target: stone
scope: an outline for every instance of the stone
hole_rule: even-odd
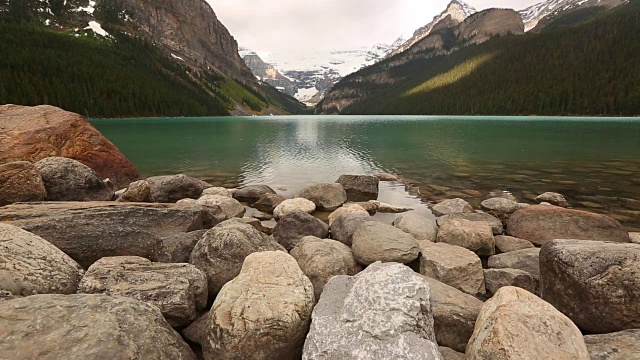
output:
[[[365,202],[356,202],[346,203],[349,204],[355,204],[360,206],[366,210],[370,215],[375,215],[379,209],[379,202],[375,201],[369,201]]]
[[[146,179],[150,186],[150,193],[149,198],[151,202],[158,203],[175,203],[180,200],[187,198],[194,199],[201,197],[203,190],[212,186],[203,181],[181,174],[177,175],[161,176],[150,177]]]
[[[205,273],[207,277],[208,284],[209,298],[214,299],[224,285],[238,275],[247,256],[255,252],[270,251],[284,251],[284,248],[277,243],[272,238],[249,225],[243,223],[239,220],[233,219],[224,222],[209,230],[195,246],[191,255],[190,263]]]
[[[425,278],[415,273],[408,267],[399,264],[385,263],[375,263],[356,276],[335,276],[330,280],[313,312],[311,327],[304,345],[302,360],[343,359],[441,359],[434,332],[433,317],[431,312],[430,287]]]
[[[192,343],[202,346],[206,342],[207,324],[209,315],[208,311],[202,315],[196,320],[186,327],[181,330],[181,333],[184,339],[185,339]]]
[[[473,252],[464,248],[443,243],[420,242],[419,270],[420,274],[437,280],[473,296],[483,295],[486,291],[482,263],[479,257]]]
[[[484,275],[486,287],[488,295],[493,296],[501,287],[512,286],[521,288],[535,294],[536,292],[536,284],[532,275],[526,271],[515,269],[503,268],[501,269],[488,269],[484,270]]]
[[[488,268],[499,269],[516,269],[524,271],[532,275],[536,283],[540,278],[540,273],[539,260],[540,248],[532,248],[530,249],[525,249],[491,256],[488,260]]]
[[[640,328],[640,265],[640,245],[574,240],[553,240],[543,247],[540,253],[541,287],[541,297],[573,320],[576,325],[586,333],[609,333],[624,330]]]
[[[207,336],[203,351],[205,360],[244,359],[267,360],[273,359],[286,360],[300,359],[304,341],[311,318],[311,313],[315,304],[313,286],[310,281],[300,269],[294,258],[284,251],[254,253],[247,257],[238,276],[224,286],[214,303],[209,315],[207,326]]]
[[[207,279],[204,273],[192,265],[183,263],[178,264],[154,263],[145,258],[127,256],[103,258],[91,265],[80,282],[78,293],[95,294],[130,297],[157,306],[169,324],[174,327],[179,327],[187,325],[195,320],[197,312],[204,309],[207,304]]]
[[[198,242],[208,230],[197,230],[195,231],[182,233],[178,233],[163,237],[158,239],[154,248],[154,254],[150,259],[156,262],[171,263],[188,263],[193,249]]]
[[[256,202],[251,206],[260,211],[267,213],[273,213],[276,207],[282,203],[286,199],[280,195],[274,194],[265,194]]]
[[[199,198],[196,202],[199,205],[204,206],[208,206],[219,207],[224,215],[225,219],[240,218],[245,214],[246,210],[244,206],[238,201],[232,198],[224,196],[214,195],[206,195]]]
[[[367,266],[375,262],[396,262],[404,264],[408,264],[418,258],[419,250],[419,245],[417,240],[410,235],[392,226],[378,222],[364,222],[358,227],[353,235],[352,249],[355,259],[361,264]]]
[[[276,241],[289,251],[295,247],[305,236],[314,236],[320,238],[327,238],[329,231],[329,226],[320,220],[302,211],[295,211],[280,219],[273,230],[273,236]]]
[[[346,204],[331,213],[328,218],[329,225],[330,227],[338,217],[342,215],[365,215],[369,216],[369,212],[361,206],[356,204]]]
[[[296,194],[295,197],[308,199],[313,202],[318,210],[323,211],[333,211],[343,205],[347,200],[347,193],[341,184],[335,183],[322,183],[309,186]]]
[[[15,204],[0,208],[0,221],[4,221],[40,236],[67,254],[86,269],[94,262],[103,257],[128,255],[152,258],[155,251],[154,247],[160,238],[173,234],[203,229],[204,212],[201,207],[190,207],[167,204],[140,204],[109,202],[72,202],[52,203]]]
[[[375,177],[380,181],[390,182],[399,181],[400,181],[400,178],[398,176],[388,173],[378,173],[373,175]]]
[[[368,175],[342,175],[336,182],[342,185],[347,194],[348,201],[357,202],[362,201],[377,200],[379,191],[379,180],[377,177]]]
[[[507,199],[498,197],[499,198],[493,198],[482,201],[481,207],[486,210],[495,212],[506,215],[510,214],[518,210],[518,206],[516,202],[512,200]]]
[[[257,212],[253,214],[252,213],[252,218],[259,219],[257,220],[264,221],[268,221],[273,219],[273,216],[269,214],[261,212]]]
[[[640,244],[640,232],[637,232],[633,233],[629,233],[629,236],[632,243]]]
[[[439,350],[441,354],[443,360],[464,360],[464,353],[461,353],[454,350],[450,348],[446,347],[439,346]]]
[[[302,198],[295,198],[293,199],[289,199],[282,202],[274,209],[273,214],[276,219],[280,219],[291,213],[299,211],[309,214],[313,213],[316,209],[316,205],[312,201]]]
[[[314,287],[315,299],[319,299],[325,285],[333,276],[340,275],[348,275],[353,276],[360,272],[362,268],[355,260],[349,247],[335,240],[321,239],[312,236],[304,237],[298,245],[291,250],[290,254],[295,258],[304,274],[310,279]]]
[[[397,228],[413,236],[416,240],[421,241],[435,242],[436,240],[438,229],[437,224],[433,221],[415,213],[411,213],[400,215],[392,224]]]
[[[494,235],[499,235],[503,233],[504,229],[503,224],[501,220],[489,214],[481,212],[474,213],[456,214],[447,215],[437,218],[437,224],[440,226],[445,222],[449,220],[456,219],[460,219],[469,221],[480,222],[485,222],[490,225]]]
[[[534,248],[534,245],[530,242],[526,240],[513,237],[509,236],[495,236],[495,240],[496,252],[498,254],[510,252],[520,250]]]
[[[562,207],[568,207],[569,205],[566,199],[562,194],[551,192],[546,192],[536,197],[535,200],[539,203],[546,202],[551,204],[554,205]]]
[[[91,168],[75,160],[61,157],[50,157],[36,162],[35,165],[41,176],[47,193],[46,200],[51,201],[110,201],[113,197],[114,192],[103,182]]]
[[[469,203],[462,199],[457,198],[455,199],[445,200],[435,205],[432,209],[433,213],[437,216],[441,216],[454,214],[465,213],[473,213],[473,208]]]
[[[21,202],[44,201],[46,197],[46,190],[40,172],[32,163],[24,161],[19,161],[0,165],[0,207],[17,202]]]
[[[607,334],[588,335],[584,336],[584,340],[591,356],[591,360],[635,360],[640,359],[640,329],[635,329]]]
[[[145,180],[140,180],[130,184],[129,186],[120,197],[116,198],[118,202],[150,202],[150,196],[151,188],[149,183]]]
[[[102,295],[76,294],[74,295],[37,295],[0,302],[0,354],[12,356],[6,359],[17,360],[41,359],[92,360],[134,359],[147,360],[196,360],[195,355],[177,332],[170,327],[163,317],[158,307],[132,298]]]
[[[268,195],[276,195],[276,193],[273,189],[268,186],[264,185],[251,185],[236,190],[233,194],[233,198],[241,202],[245,202],[251,205],[260,200],[263,196]]]
[[[477,320],[473,335],[468,343],[465,359],[471,360],[484,359],[490,360],[499,359],[566,359],[587,360],[591,358],[579,329],[565,316],[548,303],[527,291],[516,287],[503,287],[490,299],[484,304]]]
[[[58,156],[74,159],[88,166],[97,174],[100,179],[110,178],[118,188],[124,188],[137,179],[139,175],[132,163],[120,152],[116,146],[107,139],[80,115],[47,105],[32,107],[13,105],[0,106],[0,158],[0,164],[21,161],[35,162],[51,156]]]
[[[0,291],[8,292],[15,296],[23,296],[52,293],[65,294],[72,294],[76,292],[84,271],[75,261],[50,243],[38,236],[6,223],[0,223]]]
[[[475,323],[483,303],[475,297],[470,295],[434,279],[426,277],[425,280],[429,283],[431,290],[431,308],[434,320],[434,326],[437,343],[441,346],[445,346],[460,352],[464,352],[468,342],[474,330]]]
[[[372,217],[368,215],[355,215],[345,214],[339,216],[335,219],[331,225],[330,229],[331,233],[331,238],[335,240],[339,241],[348,246],[352,247],[353,235],[362,222],[369,221],[374,221]]]
[[[212,195],[228,197],[233,197],[231,191],[223,187],[211,187],[203,190],[201,196]]]
[[[407,212],[414,210],[414,208],[393,205],[373,200],[369,202],[373,204],[374,204],[377,209],[376,211],[382,213],[390,213],[395,214]]]
[[[444,222],[439,228],[436,241],[466,248],[474,252],[480,256],[489,256],[495,254],[495,241],[491,227],[487,223],[481,222],[477,222],[459,219],[454,219]]]
[[[553,239],[574,239],[630,243],[629,234],[618,221],[606,216],[577,210],[565,209],[561,207],[545,205],[534,205],[517,211],[507,220],[507,231],[509,235],[519,238],[528,240],[537,246],[542,246]]]

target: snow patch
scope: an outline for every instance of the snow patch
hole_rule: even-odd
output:
[[[104,37],[110,37],[110,36],[102,27],[98,22],[94,21],[90,21],[88,25],[90,25],[83,29],[87,30],[91,30],[95,33]]]
[[[183,58],[176,55],[172,53],[170,54],[172,58],[183,61],[186,61]]]
[[[89,0],[89,5],[86,7],[80,7],[76,9],[75,9],[71,11],[80,12],[85,12],[89,14],[93,15],[93,14],[95,10],[96,2],[92,0],[90,2]]]

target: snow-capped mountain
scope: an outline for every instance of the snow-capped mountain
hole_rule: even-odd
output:
[[[525,26],[525,32],[534,29],[543,19],[553,17],[565,12],[576,10],[583,7],[595,6],[614,7],[628,1],[626,0],[547,0],[531,6],[519,12],[523,19]]]

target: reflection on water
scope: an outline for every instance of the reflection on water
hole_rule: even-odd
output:
[[[398,205],[412,206],[427,215],[423,202],[463,196],[476,205],[493,190],[507,190],[529,203],[535,195],[547,191],[557,191],[567,195],[575,207],[611,214],[631,229],[640,228],[640,121],[615,119],[546,118],[432,117],[386,117],[299,117],[97,120],[94,124],[131,159],[144,176],[178,173],[187,173],[227,187],[266,183],[287,197],[310,183],[335,181],[341,174],[391,172],[406,178],[405,184],[382,183],[380,200]]]

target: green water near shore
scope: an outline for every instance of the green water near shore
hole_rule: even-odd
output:
[[[334,182],[340,174],[388,172],[403,176],[403,183],[383,183],[380,200],[415,207],[426,214],[425,202],[463,196],[475,206],[492,191],[507,190],[526,203],[541,192],[554,191],[565,193],[574,207],[613,215],[631,230],[640,230],[640,118],[618,118],[481,117],[348,116],[289,116],[285,117],[234,117],[162,119],[116,119],[94,120],[93,124],[131,159],[143,176],[183,173],[201,178],[216,184],[230,187],[252,184],[268,184],[287,196],[313,182]]]

